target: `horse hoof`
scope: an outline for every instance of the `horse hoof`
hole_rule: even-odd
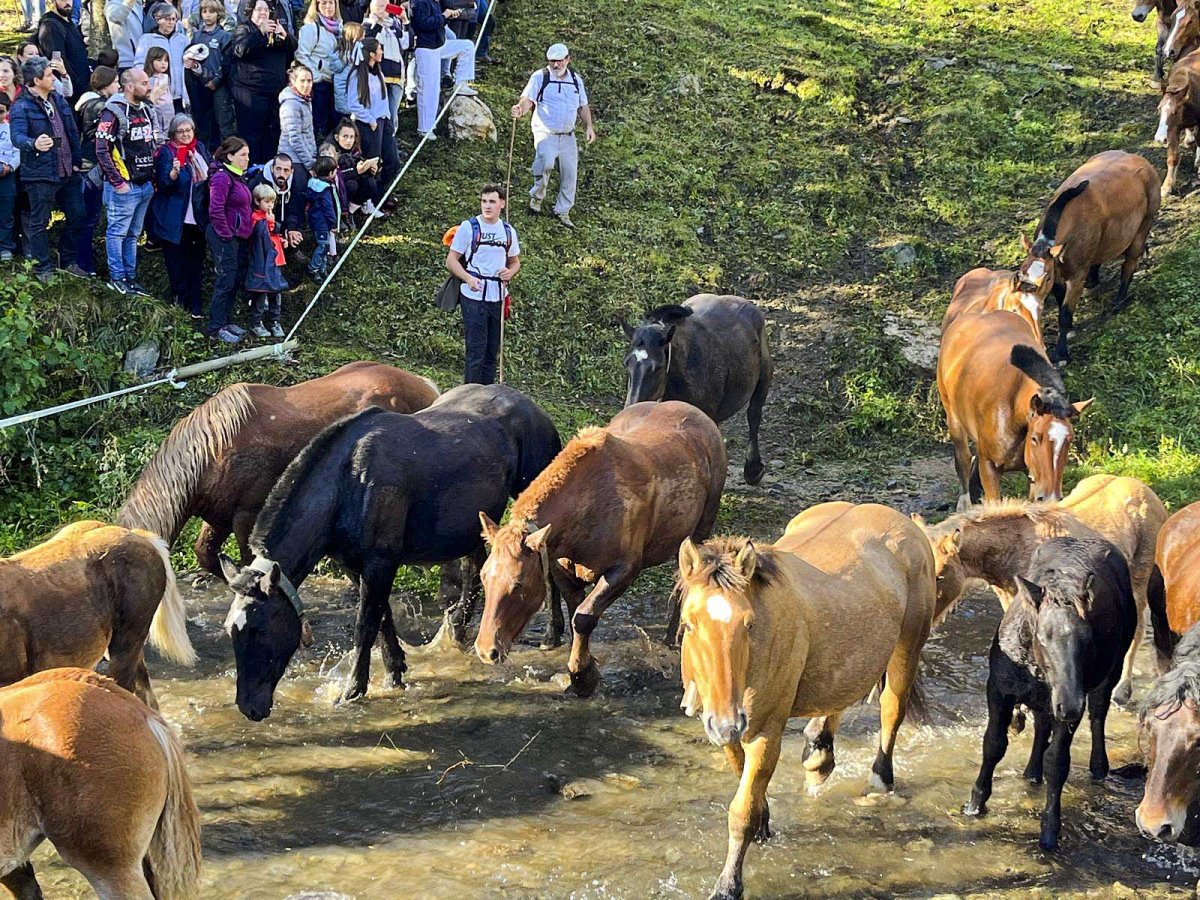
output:
[[[562,644],[561,638],[557,638],[555,639],[545,639],[538,645],[538,649],[542,651],[549,651],[559,648]]]
[[[1058,839],[1056,835],[1046,836],[1048,835],[1043,835],[1039,840],[1039,848],[1044,851],[1051,852],[1058,850]]]
[[[351,687],[345,690],[340,697],[338,701],[338,705],[350,703],[365,697],[366,693],[366,688]]]
[[[746,483],[750,485],[756,485],[760,483],[765,473],[766,469],[764,465],[761,461],[757,461],[751,462],[749,461],[744,464],[743,476]]]
[[[773,835],[768,823],[764,822],[759,827],[755,835],[755,841],[760,844],[764,844],[770,841]]]
[[[403,675],[394,673],[385,676],[384,683],[384,688],[391,689],[405,690],[407,686],[403,681]]]
[[[1108,777],[1109,769],[1107,765],[1102,768],[1095,768],[1090,770],[1092,780],[1096,782],[1103,782]]]
[[[599,668],[595,661],[591,660],[585,668],[578,672],[569,672],[570,681],[569,690],[582,699],[590,698],[594,693],[601,680]]]
[[[884,781],[882,777],[873,771],[868,775],[866,794],[890,793],[894,792],[894,783],[888,783]]]
[[[986,804],[978,803],[972,800],[965,804],[961,810],[964,815],[971,817],[983,817],[986,813]]]
[[[1026,772],[1024,775],[1025,779],[1032,785],[1041,785],[1043,782],[1043,775],[1040,773],[1032,773]]]
[[[710,896],[708,900],[742,900],[743,896],[743,890],[740,884],[728,887],[724,887],[719,883]]]

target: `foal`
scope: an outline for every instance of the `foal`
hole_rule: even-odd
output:
[[[1162,186],[1163,199],[1174,192],[1180,156],[1180,136],[1182,132],[1196,129],[1200,124],[1200,53],[1190,53],[1173,66],[1169,79],[1163,87],[1162,97],[1158,105],[1159,122],[1154,141],[1167,144],[1167,174]],[[1193,6],[1181,6],[1178,12],[1200,29],[1200,15]],[[1200,146],[1198,146],[1194,163],[1195,170],[1200,171]]]
[[[992,791],[994,770],[1007,751],[1009,726],[1017,703],[1031,708],[1035,718],[1034,744],[1024,775],[1031,783],[1041,784],[1044,761],[1049,771],[1039,845],[1044,851],[1057,848],[1061,824],[1061,793],[1070,768],[1070,745],[1087,703],[1092,741],[1089,767],[1094,780],[1103,780],[1110,770],[1104,740],[1104,727],[1113,689],[1120,678],[1123,659],[1133,638],[1136,616],[1128,567],[1119,551],[1105,540],[1058,538],[1041,545],[1034,553],[1025,579],[1018,577],[1016,597],[1000,623],[990,651],[987,687],[988,722],[983,741],[983,762],[969,802],[963,808],[964,815],[983,816]]]

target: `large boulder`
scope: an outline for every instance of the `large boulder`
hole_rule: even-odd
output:
[[[458,95],[451,103],[447,116],[449,135],[456,140],[488,140],[496,143],[498,139],[497,129],[493,115],[488,106],[477,96],[466,96]]]

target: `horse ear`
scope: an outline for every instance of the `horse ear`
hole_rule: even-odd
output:
[[[1019,292],[1021,287],[1021,275],[1019,270],[1013,273],[1011,281],[1011,289],[1015,292]],[[1023,239],[1024,235],[1022,235]]]
[[[945,546],[954,553],[958,553],[961,549],[962,537],[962,531],[961,527],[957,527],[952,534],[947,537]]]
[[[627,339],[631,341],[635,332],[635,328],[622,319],[619,319],[618,322]]]
[[[481,535],[485,542],[491,544],[494,540],[499,527],[496,524],[484,511],[479,511],[479,518],[482,530]]]
[[[1027,253],[1032,249],[1033,243],[1026,234],[1022,233],[1020,235],[1020,241],[1023,251]]]
[[[664,343],[669,343],[674,335],[676,329],[676,325],[671,325],[666,328],[664,335]]]
[[[260,588],[265,594],[270,595],[271,591],[278,585],[281,579],[281,571],[278,563],[273,562],[270,571],[262,575],[259,581]]]
[[[926,523],[922,515],[918,513],[911,513],[910,518],[916,525],[924,530],[926,527]]]
[[[231,582],[239,573],[239,568],[230,557],[224,554],[219,554],[219,560],[222,574],[227,584]]]
[[[1093,403],[1095,398],[1094,397],[1083,401],[1079,401],[1072,404],[1072,418],[1076,418],[1082,415],[1086,410]]]
[[[1016,579],[1017,586],[1016,597],[1019,602],[1026,604],[1036,613],[1044,596],[1041,586],[1018,575]]]
[[[692,576],[701,566],[702,562],[698,548],[690,538],[685,538],[680,546],[679,555],[679,568],[682,577],[687,578]]]
[[[536,553],[540,553],[546,545],[552,525],[548,524],[526,536],[524,543],[527,548]]]
[[[1041,396],[1040,391],[1031,396],[1030,401],[1030,417],[1042,414],[1045,408],[1044,400]]]
[[[756,570],[757,564],[757,555],[753,541],[748,540],[738,553],[734,561],[734,568],[748,581],[752,578]]]
[[[1065,245],[1061,244],[1055,244],[1049,249],[1050,256],[1057,261],[1062,262],[1065,251]]]

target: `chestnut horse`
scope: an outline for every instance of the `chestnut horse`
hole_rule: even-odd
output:
[[[1072,334],[1074,310],[1085,284],[1095,284],[1102,263],[1122,256],[1121,282],[1111,310],[1118,311],[1125,306],[1130,283],[1160,206],[1160,181],[1155,167],[1143,157],[1114,149],[1094,155],[1062,183],[1044,214],[1032,243],[1024,234],[1020,241],[1028,255],[1026,262],[1043,261],[1054,284],[1053,293],[1059,304],[1059,332],[1055,357],[1064,365],[1069,359],[1067,340]]]
[[[1195,826],[1200,809],[1200,778],[1195,777],[1200,768],[1200,692],[1200,626],[1191,626],[1176,648],[1172,668],[1160,676],[1146,698],[1140,720],[1141,733],[1148,735],[1148,769],[1143,799],[1137,808],[1135,817],[1138,827],[1147,838],[1170,843],[1184,841],[1195,844],[1197,836]]]
[[[1176,512],[1168,519],[1159,532],[1153,569],[1149,581],[1148,596],[1159,675],[1170,669],[1176,642],[1200,620],[1200,502],[1195,502]]]
[[[0,561],[0,684],[10,684],[42,670],[63,666],[93,667],[107,654],[110,674],[116,682],[156,709],[143,652],[147,638],[165,657],[190,666],[197,659],[186,631],[186,619],[166,545],[157,535],[108,525],[95,521],[81,521],[63,528],[46,542]]]
[[[1144,22],[1150,13],[1156,11],[1158,15],[1156,23],[1157,36],[1155,49],[1154,76],[1151,85],[1156,88],[1161,85],[1164,75],[1164,49],[1176,9],[1176,0],[1135,0],[1135,5],[1131,13],[1133,19],[1139,23]]]
[[[742,865],[750,840],[770,838],[767,789],[779,757],[783,732],[790,717],[810,716],[811,751],[803,763],[810,792],[822,785],[834,768],[834,739],[842,713],[880,686],[881,724],[878,752],[869,777],[870,789],[893,790],[893,749],[916,679],[920,654],[931,627],[935,604],[933,558],[924,535],[907,517],[882,505],[834,502],[817,505],[793,518],[777,543],[757,546],[746,538],[716,538],[698,546],[686,540],[679,551],[683,636],[681,660],[685,712],[692,716],[701,710],[706,735],[724,750],[740,785],[729,809],[727,856],[713,898],[742,897]]]
[[[1029,497],[1034,500],[1056,500],[1062,496],[1062,479],[1073,434],[1072,422],[1092,401],[1070,402],[1060,373],[1049,361],[1027,319],[1007,311],[956,317],[942,337],[937,367],[937,386],[946,414],[960,489],[958,507],[961,511],[984,496],[987,500],[999,500],[1001,476],[1008,471],[1027,471],[1030,478]],[[976,456],[973,461],[969,444],[974,443]]]
[[[1180,132],[1196,129],[1200,124],[1200,52],[1192,52],[1182,59],[1173,67],[1167,82],[1163,87],[1163,95],[1157,107],[1160,118],[1154,141],[1167,144],[1167,174],[1162,186],[1162,195],[1164,199],[1174,192],[1180,156]],[[1195,21],[1200,29],[1200,16],[1193,7],[1180,7],[1180,13],[1186,12],[1190,21]],[[1193,167],[1200,173],[1200,146],[1198,146]]]
[[[1163,52],[1166,58],[1174,63],[1184,58],[1200,46],[1200,19],[1195,0],[1181,0],[1170,21],[1170,29],[1163,48]]]
[[[670,560],[685,538],[705,539],[715,523],[727,471],[727,455],[716,424],[699,409],[678,401],[634,404],[616,415],[606,427],[582,429],[516,501],[507,524],[500,528],[485,514],[479,515],[490,554],[481,572],[486,602],[474,648],[483,663],[501,662],[549,593],[551,579],[563,590],[572,619],[574,638],[568,667],[573,690],[581,697],[591,696],[600,680],[599,668],[590,654],[590,637],[605,609],[631,585],[643,568]],[[595,585],[584,599],[587,585]]]
[[[172,544],[193,515],[205,520],[194,548],[199,565],[209,573],[222,576],[218,555],[228,536],[235,534],[243,563],[251,558],[248,542],[253,525],[269,493],[286,467],[321,430],[346,416],[373,406],[408,414],[429,406],[439,394],[432,381],[377,362],[359,361],[343,366],[330,374],[285,388],[262,384],[238,383],[225,388],[177,423],[140,476],[119,513],[118,521],[122,526],[150,530]]]
[[[1168,511],[1151,488],[1135,478],[1099,474],[1083,479],[1070,494],[1057,504],[1031,504],[1020,501],[1005,501],[951,516],[936,526],[926,527],[918,516],[913,519],[924,527],[933,549],[938,582],[938,622],[959,602],[967,578],[980,578],[989,583],[1006,611],[1017,589],[1017,576],[1024,573],[1038,545],[1056,537],[1104,538],[1118,548],[1129,565],[1137,615],[1137,627],[1112,698],[1124,706],[1131,699],[1134,658],[1143,637],[1148,587],[1154,562],[1154,548]]]
[[[745,408],[749,430],[749,451],[742,471],[747,484],[758,484],[765,472],[759,448],[759,427],[773,372],[764,314],[753,302],[734,295],[697,294],[680,305],[664,305],[649,312],[635,328],[621,323],[631,346],[624,362],[629,374],[626,407],[638,402],[657,400],[678,400],[694,405],[720,424]]]
[[[19,900],[36,900],[43,897],[29,858],[37,846],[48,839],[63,860],[85,877],[101,900],[183,900],[196,896],[201,859],[200,816],[193,800],[180,740],[164,719],[104,676],[79,668],[58,668],[41,672],[0,691],[0,853],[0,883]]]
[[[1052,288],[1052,279],[1046,277],[1045,266],[1039,261],[1035,260],[1017,271],[976,268],[963,275],[956,283],[950,302],[940,326],[943,334],[954,320],[963,315],[1004,310],[1025,318],[1037,340],[1041,342],[1040,316],[1043,305]]]

